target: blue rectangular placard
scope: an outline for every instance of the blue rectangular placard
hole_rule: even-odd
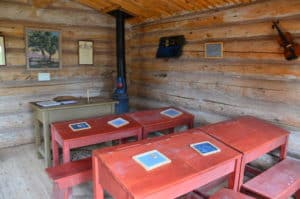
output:
[[[89,124],[86,122],[81,122],[77,123],[69,124],[69,126],[72,130],[73,131],[78,131],[86,129],[90,129],[91,128]]]
[[[191,144],[190,146],[196,151],[202,155],[204,155],[204,156],[219,152],[221,151],[220,149],[211,143],[207,141],[203,142],[202,142]]]
[[[182,114],[182,112],[172,108],[165,110],[160,113],[169,117],[173,118],[177,117]]]
[[[109,121],[108,120],[108,124],[115,127],[116,128],[120,128],[118,127],[124,126],[130,123],[126,120],[120,117],[113,120]]]
[[[139,154],[132,157],[134,160],[148,171],[161,166],[167,164],[171,162],[171,160],[164,155],[158,151],[157,150],[154,150]]]

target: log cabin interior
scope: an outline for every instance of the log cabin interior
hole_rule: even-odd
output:
[[[288,195],[269,196],[264,198],[300,197],[300,161],[300,50],[300,0],[171,0],[0,0],[0,189],[0,199],[21,198],[39,199],[50,198],[102,198],[101,185],[105,191],[104,198],[209,198],[221,198],[228,193],[223,190],[213,197],[213,192],[222,186],[221,178],[200,182],[195,188],[189,183],[181,185],[171,181],[172,188],[158,191],[147,196],[150,189],[137,188],[128,181],[110,182],[105,185],[104,179],[113,179],[118,177],[100,175],[106,172],[101,165],[114,160],[100,150],[93,154],[93,166],[89,158],[89,172],[82,172],[73,180],[68,176],[72,190],[60,187],[58,180],[57,167],[75,162],[77,154],[88,153],[100,145],[106,149],[122,146],[106,138],[89,149],[74,150],[66,156],[65,147],[61,151],[54,147],[53,141],[62,147],[64,138],[60,138],[59,129],[66,130],[60,125],[83,124],[91,124],[89,119],[97,117],[113,119],[112,115],[120,114],[130,125],[136,122],[145,131],[146,127],[137,120],[132,122],[129,116],[144,110],[154,110],[165,107],[174,107],[168,110],[180,112],[178,118],[186,114],[192,115],[193,123],[184,122],[190,130],[182,126],[174,128],[179,136],[186,131],[192,131],[191,135],[196,136],[195,128],[208,140],[213,139],[213,147],[220,148],[219,155],[224,151],[241,160],[235,160],[233,173],[242,172],[234,176],[244,176],[244,169],[251,174],[252,179],[245,184],[231,179],[225,186],[258,199],[263,192],[255,191],[252,181],[258,177],[265,178],[267,186],[273,183],[276,191],[276,180],[284,179],[284,170],[295,170],[294,181],[289,182]],[[226,143],[217,133],[243,132],[247,128],[246,135],[253,138],[261,152],[258,159],[252,157],[255,152],[249,154],[234,143],[246,141],[248,137],[232,138],[233,145]],[[52,115],[50,107],[40,107],[34,102],[56,102],[57,97],[81,104],[79,108],[64,110]],[[174,130],[173,125],[161,130],[155,129],[154,137],[137,141],[146,144],[167,135],[169,139],[177,139],[172,134],[157,136],[169,129]],[[167,164],[155,169],[154,173],[175,164],[174,160]],[[126,197],[117,190],[118,185],[128,191]],[[127,135],[145,138],[138,131]],[[266,168],[272,169],[268,178],[263,176]],[[64,163],[54,166],[56,156],[58,162],[61,157]],[[95,184],[98,174],[101,178],[98,188]],[[296,161],[283,166],[285,159]],[[123,140],[119,132],[112,138]],[[170,187],[166,180],[160,180],[166,183],[159,187]],[[275,141],[270,132],[281,138]],[[55,149],[64,155],[55,156]],[[71,107],[77,104],[53,106]],[[269,140],[259,146],[259,142],[264,139]],[[107,173],[115,175],[112,167]],[[279,172],[281,177],[273,179]],[[242,123],[249,120],[249,126]],[[203,157],[213,158],[215,154]],[[100,102],[99,106],[89,106]],[[190,182],[199,182],[192,178]],[[277,168],[270,166],[280,164]],[[78,126],[72,127],[75,132]],[[194,191],[187,188],[192,186]]]

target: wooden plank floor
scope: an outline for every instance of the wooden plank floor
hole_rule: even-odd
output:
[[[52,183],[46,174],[44,168],[42,160],[37,158],[34,148],[34,144],[32,144],[15,147],[7,148],[0,150],[0,199],[50,199],[52,191]],[[73,188],[73,199],[89,199],[93,198],[92,183],[84,183]],[[112,198],[106,195],[106,199]]]

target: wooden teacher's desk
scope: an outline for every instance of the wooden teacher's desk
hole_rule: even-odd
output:
[[[139,111],[126,114],[130,117],[131,117],[143,126],[143,139],[147,138],[147,135],[152,132],[157,131],[164,130],[176,127],[176,126],[187,125],[189,129],[190,128],[193,128],[194,116],[191,114],[187,112],[177,108],[170,107],[166,107],[164,108],[154,109],[143,111]],[[183,113],[175,118],[171,118],[160,113],[163,111],[168,109],[170,108],[175,109],[181,112]]]
[[[96,98],[92,98],[88,104],[87,99],[78,99],[76,104],[63,105],[48,107],[42,107],[36,104],[36,102],[29,102],[33,110],[34,127],[36,147],[38,154],[42,156],[45,160],[46,167],[51,166],[51,161],[50,124],[57,121],[64,121],[74,119],[94,117],[109,114],[113,114],[115,111],[115,107],[116,101],[108,99]]]
[[[280,147],[280,158],[282,159],[286,158],[288,136],[289,134],[288,132],[274,125],[267,122],[254,117],[248,116],[243,116],[235,119],[221,122],[209,125],[199,128],[202,131],[210,135],[244,154],[243,155],[241,166],[241,173],[239,183],[239,187],[243,184],[243,180],[246,164],[275,149]]]
[[[53,166],[59,165],[59,155],[58,146],[62,147],[63,151],[63,163],[70,162],[70,150],[74,148],[91,145],[103,142],[130,137],[133,136],[137,136],[139,141],[142,137],[142,127],[135,121],[129,117],[125,115],[111,115],[107,116],[102,117],[76,120],[60,122],[53,123],[51,124],[52,140],[53,162]],[[108,122],[115,119],[120,117],[130,122],[126,125],[117,128],[108,124]],[[77,131],[72,130],[69,125],[72,124],[78,123],[81,122],[87,122],[90,126],[90,128]]]
[[[193,129],[181,133],[168,135],[151,139],[147,139],[132,143],[93,151],[93,171],[94,193],[94,198],[99,199],[103,199],[103,189],[107,191],[116,199],[145,199],[162,198],[166,199],[178,197],[208,183],[226,175],[230,174],[230,188],[237,190],[237,185],[240,166],[241,154],[238,152],[199,130]],[[169,158],[172,162],[149,171],[147,171],[131,158],[135,155],[150,151],[155,149]],[[216,153],[205,156],[200,154],[190,147],[190,144],[204,141],[208,141],[221,149],[221,151]]]

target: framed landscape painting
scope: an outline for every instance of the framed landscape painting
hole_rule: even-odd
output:
[[[27,69],[57,69],[61,68],[61,35],[59,31],[43,29],[32,29],[26,28],[26,49]]]

